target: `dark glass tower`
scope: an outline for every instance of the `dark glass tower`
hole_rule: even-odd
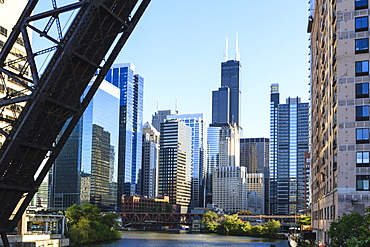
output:
[[[278,215],[288,215],[297,214],[299,210],[303,210],[306,206],[305,197],[305,183],[306,179],[305,170],[305,154],[309,149],[309,103],[301,103],[301,99],[297,97],[287,99],[285,104],[277,104],[276,112],[273,111],[274,102],[271,102],[271,135],[270,146],[271,150],[270,163],[270,184],[271,214]]]
[[[270,214],[276,214],[277,208],[276,210],[277,198],[277,133],[277,123],[278,105],[280,104],[279,87],[279,83],[275,83],[271,85],[270,104],[270,163],[269,161],[270,169],[270,193],[269,191],[270,199],[269,210]]]
[[[54,164],[51,173],[51,184],[50,207],[54,210],[64,210],[74,204],[91,203],[96,205],[105,211],[109,211],[116,210],[117,179],[118,161],[118,125],[117,127],[119,108],[119,89],[107,81],[103,81],[100,86],[83,115],[71,134]]]
[[[241,71],[242,67],[240,61],[234,60],[229,60],[229,61],[221,63],[221,87],[216,91],[212,91],[212,124],[216,124],[220,125],[225,124],[236,124],[240,126],[240,103],[241,87],[240,89],[241,81]]]
[[[142,126],[143,104],[143,87],[144,81],[142,77],[135,73],[135,66],[130,63],[125,63],[123,64],[115,64],[107,74],[106,79],[114,85],[120,88],[120,103],[119,126],[119,141],[118,170],[117,203],[121,203],[121,196],[124,195],[139,194],[141,189],[139,185],[139,177],[142,164]]]

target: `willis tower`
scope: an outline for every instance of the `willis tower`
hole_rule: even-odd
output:
[[[241,71],[242,67],[240,62],[240,58],[238,46],[238,39],[236,42],[236,55],[235,60],[228,60],[228,45],[226,39],[225,62],[221,62],[221,87],[217,90],[212,92],[212,126],[220,126],[228,124],[240,126],[240,103],[241,87],[240,89]]]

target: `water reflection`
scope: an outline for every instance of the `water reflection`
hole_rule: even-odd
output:
[[[120,240],[103,243],[87,245],[91,247],[122,247],[120,246],[129,247],[183,247],[210,247],[217,246],[240,247],[269,247],[273,244],[277,247],[287,247],[288,245],[286,240],[280,240],[246,237],[223,236],[208,234],[175,234],[159,232],[122,232],[122,239]]]

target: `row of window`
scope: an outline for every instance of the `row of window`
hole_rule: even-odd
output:
[[[356,175],[356,191],[370,191],[370,175]],[[355,40],[355,52],[356,54],[369,52],[369,42],[368,38]],[[369,166],[369,157],[370,152],[367,151],[363,152],[356,152],[356,165],[360,167],[363,166]],[[356,85],[356,98],[365,98],[369,97],[369,83],[360,83]],[[356,76],[367,75],[369,74],[369,61],[360,61],[356,63]],[[369,143],[369,129],[356,129],[356,143]],[[355,19],[355,31],[368,31],[368,17],[366,16],[364,17],[360,17]],[[369,106],[360,106],[356,108],[356,120],[369,120]],[[368,0],[355,0],[355,6],[356,10],[368,8]]]

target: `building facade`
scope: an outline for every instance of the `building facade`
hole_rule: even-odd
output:
[[[90,203],[98,206],[103,210],[116,210],[121,204],[116,205],[117,186],[118,166],[118,144],[119,130],[117,125],[119,109],[119,89],[107,81],[103,81],[80,120],[71,134],[53,166],[51,174],[51,188],[50,205],[53,210],[64,210],[74,204]]]
[[[212,91],[212,124],[235,124],[240,125],[240,110],[241,82],[241,71],[242,67],[240,61],[236,60],[230,60],[221,63],[221,87],[216,91]]]
[[[141,195],[146,196],[150,198],[156,197],[158,194],[158,170],[159,160],[160,138],[160,134],[151,124],[147,122],[143,127],[143,138],[142,159],[141,182],[142,183],[141,187],[142,191],[141,190]]]
[[[105,77],[107,78],[105,79],[120,89],[120,101],[119,124],[119,136],[118,179],[118,186],[117,203],[120,203],[122,195],[138,194],[141,190],[139,182],[139,173],[142,163],[142,142],[143,96],[144,78],[135,73],[135,67],[132,63],[114,64]]]
[[[265,204],[264,202],[265,198],[265,181],[264,174],[262,173],[248,173],[247,175],[248,193],[247,208],[251,213],[255,215],[259,215],[264,214],[264,210]]]
[[[220,141],[221,127],[215,126],[209,126],[207,132],[207,156],[206,189],[206,204],[212,204],[212,190],[213,192],[212,186],[213,174],[215,167],[219,167],[219,150],[220,146],[219,145]]]
[[[205,207],[205,191],[206,171],[207,167],[206,162],[207,159],[206,154],[206,146],[207,140],[206,127],[207,125],[205,117],[203,113],[198,113],[194,114],[181,114],[171,115],[167,116],[167,119],[179,119],[183,121],[187,126],[191,127],[192,133],[192,142],[191,147],[192,157],[191,164],[192,162],[191,179],[191,199],[190,208],[201,207]]]
[[[215,168],[214,172],[213,187],[213,204],[218,207],[222,208],[226,213],[230,213],[234,214],[238,212],[243,210],[247,210],[248,206],[248,185],[247,183],[248,175],[246,167],[234,166],[220,166]]]
[[[160,124],[165,122],[165,121],[167,118],[167,116],[174,115],[180,113],[176,110],[177,111],[169,110],[159,110],[153,115],[152,116],[152,123],[153,127],[157,129],[157,131],[160,131]]]
[[[178,119],[173,119],[161,124],[159,167],[158,191],[159,196],[169,196],[170,203],[180,205],[180,213],[187,213],[191,198],[191,161],[192,129],[189,127],[182,121]]]
[[[219,149],[218,166],[214,167],[212,175],[212,203],[218,207],[223,208],[228,213],[236,213],[247,208],[247,192],[248,194],[247,177],[248,173],[246,167],[240,167],[240,144],[239,127],[236,125],[225,125],[220,128],[219,142]]]
[[[287,98],[286,104],[277,104],[277,109],[275,109],[275,102],[271,102],[271,124],[270,128],[273,135],[271,141],[276,142],[270,145],[274,150],[270,152],[270,161],[274,162],[270,165],[270,213],[274,215],[286,215],[299,214],[300,210],[306,209],[307,206],[304,200],[305,196],[305,183],[306,179],[304,170],[305,166],[305,153],[309,148],[309,103],[302,103],[300,98]],[[270,93],[276,93],[275,90]]]
[[[317,234],[317,240],[322,243],[329,241],[327,233],[331,222],[335,220],[340,216],[351,211],[363,213],[365,208],[370,206],[370,168],[369,155],[370,151],[369,140],[369,80],[369,4],[367,0],[353,0],[341,1],[317,0],[311,2],[311,11],[308,24],[308,31],[310,35],[311,109],[312,126],[311,135],[312,142],[311,157],[312,223],[313,229]]]
[[[271,85],[270,98],[270,161],[269,165],[270,167],[269,171],[270,175],[269,194],[269,201],[270,199],[269,210],[268,208],[270,214],[277,214],[277,208],[276,210],[277,202],[277,166],[278,168],[277,159],[278,154],[277,149],[278,126],[277,122],[278,114],[278,105],[280,104],[279,85],[278,83],[274,83]]]
[[[249,174],[263,174],[263,185],[264,191],[257,191],[261,199],[262,197],[262,209],[264,214],[268,215],[269,213],[269,185],[270,180],[269,177],[269,147],[270,143],[268,138],[240,138],[240,165],[246,167]],[[252,189],[248,186],[250,191]]]

